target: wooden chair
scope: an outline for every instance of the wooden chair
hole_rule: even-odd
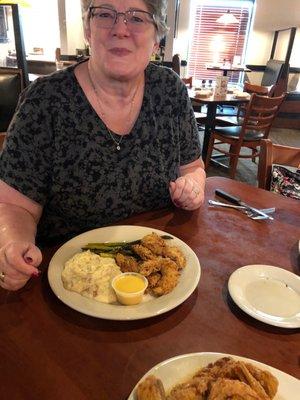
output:
[[[300,167],[300,148],[285,146],[277,144],[274,144],[268,139],[261,141],[261,148],[259,157],[258,174],[258,186],[263,189],[270,190],[271,179],[272,165],[277,164],[294,167]]]
[[[0,71],[0,132],[6,132],[7,129],[15,111],[19,98],[19,96],[24,87],[23,73],[21,69],[13,68],[2,68],[1,66]]]
[[[245,113],[247,106],[246,104],[243,104],[238,107],[237,111],[237,115],[233,116],[229,116],[219,117],[216,118],[216,125],[225,126],[229,126],[242,125],[243,121],[243,117]],[[273,86],[268,87],[257,85],[250,84],[249,82],[245,82],[244,84],[243,91],[248,93],[251,94],[255,93],[256,94],[264,96],[271,96],[274,90]]]
[[[182,78],[182,81],[187,85],[189,85],[190,90],[193,86],[193,78],[192,76],[187,78]]]
[[[2,150],[4,141],[6,136],[6,133],[4,132],[0,132],[0,150]]]
[[[267,139],[273,121],[286,95],[271,98],[271,97],[260,96],[256,94],[252,94],[246,112],[242,126],[222,127],[215,127],[211,133],[206,160],[206,168],[208,168],[212,154],[213,149],[214,149],[230,158],[229,166],[230,172],[230,177],[234,179],[239,158],[252,158],[252,160],[259,155],[259,148],[262,139]],[[251,154],[240,154],[242,146],[251,149]],[[229,145],[229,150],[224,149],[224,146],[220,147],[219,144],[225,144]]]
[[[175,54],[172,58],[172,68],[180,77],[180,58],[179,54]]]

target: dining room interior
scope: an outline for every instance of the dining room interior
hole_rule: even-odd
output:
[[[179,81],[196,120],[202,156],[206,176],[201,207],[189,210],[172,203],[166,208],[153,207],[109,223],[91,227],[63,240],[44,242],[40,247],[41,259],[37,275],[32,274],[26,284],[18,290],[6,290],[7,273],[1,263],[5,255],[1,242],[4,230],[2,205],[11,202],[0,184],[0,399],[21,400],[180,400],[249,400],[299,400],[300,386],[299,354],[300,340],[300,0],[168,0],[166,21],[169,29],[150,59],[151,65],[167,68]],[[56,76],[91,58],[92,50],[84,36],[82,0],[0,0],[0,155],[5,152],[20,96],[46,78]],[[41,195],[45,208],[57,189],[65,204],[52,205],[51,213],[58,212],[61,224],[49,225],[49,232],[54,235],[56,228],[70,229],[64,214],[72,213],[72,219],[91,223],[85,214],[101,195],[97,192],[89,205],[81,201],[102,173],[93,163],[104,147],[97,131],[98,148],[94,150],[77,128],[66,128],[77,149],[89,151],[93,158],[75,156],[64,161],[66,180],[59,180],[63,173],[54,165],[59,153],[69,153],[69,143],[66,139],[63,148],[53,133],[55,153],[44,152],[51,165],[55,190],[47,180],[47,200]],[[38,182],[46,168],[40,156],[50,142],[33,138],[39,149],[32,159],[13,146],[18,142],[15,135],[9,145],[16,157],[22,159],[21,168],[31,159],[37,172],[32,181]],[[119,0],[93,0],[116,15],[111,30],[117,24],[128,27],[128,16]],[[34,114],[32,120],[33,135],[45,134],[38,124],[47,130],[54,108],[59,115],[54,100],[41,118]],[[80,201],[69,209],[73,173],[77,177],[87,168],[94,178],[81,185],[75,180],[76,192]],[[121,165],[124,141],[114,139],[115,135],[107,127],[106,139],[112,141]],[[138,158],[134,157],[120,185],[125,187]],[[143,6],[150,3],[143,0],[126,0],[126,4]],[[149,196],[150,187],[137,186],[136,191]],[[112,150],[102,171],[109,173]],[[117,186],[107,184],[104,191],[117,193]],[[31,147],[25,132],[23,151]],[[77,108],[76,112],[83,121],[88,115]],[[86,129],[93,132],[90,121],[82,122]],[[29,108],[19,119],[24,120],[33,110]],[[136,95],[135,91],[129,109],[130,118]],[[162,165],[150,164],[154,174]],[[27,248],[22,257],[30,265]],[[108,197],[106,208],[113,207],[113,200]],[[83,102],[78,92],[76,96],[80,108]],[[33,210],[40,201],[33,200],[30,204]],[[164,145],[157,141],[155,152]],[[134,147],[126,152],[136,155]],[[11,169],[5,178],[14,175]],[[147,164],[147,149],[143,154]],[[28,218],[20,221],[28,225]]]
[[[285,91],[287,95],[272,125],[269,136],[274,143],[295,147],[299,147],[300,139],[300,34],[298,17],[300,4],[295,0],[287,0],[287,4],[279,0],[273,1],[271,8],[268,0],[229,1],[209,0],[169,0],[166,18],[170,29],[168,36],[161,41],[160,48],[152,61],[173,68],[184,80],[189,79],[193,82],[192,88],[200,90],[203,96],[215,87],[216,83],[222,73],[228,75],[227,85],[229,90],[243,91],[244,82],[273,89],[273,97],[275,85],[278,95]],[[19,1],[19,5],[5,6],[0,4],[1,42],[0,47],[1,107],[3,115],[0,129],[3,138],[13,114],[20,91],[38,76],[54,72],[60,65],[65,67],[83,58],[88,56],[89,49],[83,33],[80,0],[54,0],[47,2],[46,11],[51,27],[51,34],[42,27],[45,13],[45,5],[38,0]],[[240,158],[236,178],[253,185],[258,185],[257,174],[258,157],[255,163],[246,158]],[[207,106],[203,101],[201,105],[194,103],[196,115],[199,125],[200,142],[206,141],[210,123],[206,119]],[[208,176],[228,176],[229,159],[220,164],[211,164],[207,171]],[[230,118],[239,111],[235,104],[217,104],[216,114]],[[8,98],[2,94],[7,90],[7,81],[11,86],[11,94]],[[224,17],[233,16],[234,22],[221,22]],[[23,76],[16,70],[12,81],[13,68],[20,70]],[[18,27],[18,21],[22,21]]]

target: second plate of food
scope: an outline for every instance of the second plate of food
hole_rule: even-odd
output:
[[[139,400],[150,399],[149,393],[156,393],[164,391],[168,394],[172,388],[179,384],[186,383],[186,392],[182,391],[178,391],[176,395],[169,397],[173,399],[196,398],[193,394],[193,383],[190,379],[196,374],[199,376],[195,383],[198,393],[203,390],[205,394],[209,388],[208,380],[209,371],[200,374],[199,370],[206,367],[211,363],[216,363],[213,371],[211,375],[216,386],[212,388],[209,397],[215,399],[235,398],[235,394],[238,398],[273,398],[273,400],[290,400],[295,399],[300,390],[300,383],[298,379],[270,366],[251,359],[229,354],[206,352],[180,355],[166,360],[158,364],[148,371],[140,380],[130,394],[127,400]],[[271,397],[265,397],[253,394],[251,388],[251,384],[253,385],[254,378],[261,378],[254,388],[260,386],[271,391]],[[148,376],[152,376],[162,381],[155,389],[151,391],[152,382],[146,383],[144,390],[139,389],[140,396],[138,396],[138,387]],[[246,384],[247,379],[240,379],[244,382],[239,382],[237,376],[242,376],[246,372],[245,378],[252,378],[252,382]],[[231,365],[235,362],[239,362],[237,365]],[[230,378],[230,371],[234,378]],[[223,379],[225,372],[227,379]],[[242,370],[240,362],[243,362]],[[200,394],[197,398],[202,398]],[[158,396],[154,398],[164,398]],[[230,366],[231,360],[234,361]],[[265,378],[265,384],[262,382]],[[267,371],[263,373],[260,371]]]
[[[166,232],[148,227],[123,225],[124,226],[114,226],[95,229],[84,233],[73,238],[60,247],[51,259],[48,270],[48,277],[49,283],[53,291],[60,300],[70,307],[80,312],[94,317],[112,320],[134,320],[147,318],[162,314],[176,307],[185,301],[193,292],[197,286],[201,275],[201,269],[199,261],[195,253],[188,245],[178,238]],[[78,293],[64,289],[62,278],[62,272],[67,261],[76,254],[81,252],[81,249],[89,243],[131,241],[141,239],[145,236],[154,232],[159,235],[165,235],[172,236],[172,239],[167,242],[169,246],[176,246],[184,255],[186,259],[186,266],[182,269],[177,286],[169,293],[159,297],[145,296],[145,298],[140,304],[131,306],[125,306],[116,302],[111,304],[102,303],[93,299],[84,297]]]

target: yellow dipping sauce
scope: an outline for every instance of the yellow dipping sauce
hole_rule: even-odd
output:
[[[142,301],[144,293],[148,285],[148,281],[144,276],[137,273],[127,272],[129,273],[124,273],[115,277],[112,282],[112,286],[115,291],[118,300],[121,304],[126,305],[134,305],[138,304]]]
[[[122,276],[116,281],[115,285],[115,289],[125,293],[135,293],[141,291],[145,288],[145,282],[140,277],[133,275],[124,275],[126,276]]]

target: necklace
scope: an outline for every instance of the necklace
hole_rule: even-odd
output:
[[[106,116],[103,110],[103,108],[100,102],[100,98],[98,92],[91,75],[90,66],[88,62],[88,71],[89,79],[95,95],[100,111],[101,115],[104,120]],[[105,127],[110,137],[115,144],[118,151],[120,151],[121,147],[121,143],[125,134],[120,136],[122,137],[118,141],[114,136],[114,135],[111,131],[107,126],[103,120],[103,122]],[[134,102],[137,93],[140,85],[140,80],[135,90],[132,98],[130,102],[130,108],[129,112],[128,117],[127,129],[129,129]]]

